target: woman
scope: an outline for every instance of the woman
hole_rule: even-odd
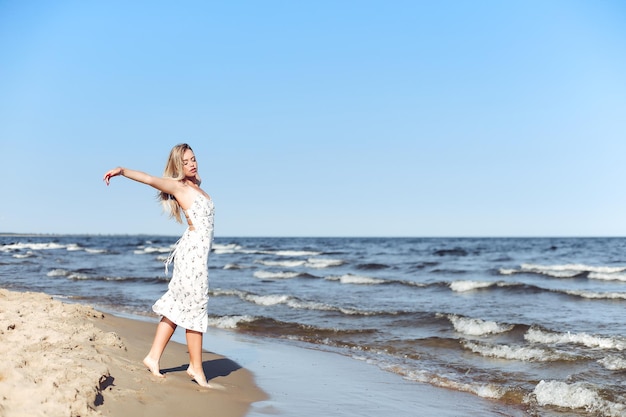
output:
[[[202,387],[213,388],[223,388],[217,384],[208,384],[202,365],[202,339],[208,325],[207,307],[208,303],[208,258],[213,238],[214,205],[211,198],[201,189],[195,156],[189,144],[178,144],[171,151],[162,177],[157,177],[138,171],[120,167],[108,171],[103,178],[108,187],[111,178],[120,175],[135,181],[149,185],[160,191],[159,198],[170,215],[182,224],[181,209],[185,216],[188,226],[166,263],[166,272],[168,263],[174,261],[173,275],[168,286],[168,290],[153,306],[153,311],[161,316],[150,352],[142,361],[152,374],[158,377],[165,377],[160,372],[160,358],[175,329],[179,325],[185,328],[190,360],[187,374]]]

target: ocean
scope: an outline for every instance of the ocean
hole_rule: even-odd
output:
[[[240,238],[216,237],[209,261],[210,291],[210,326],[255,336],[279,339],[285,343],[338,353],[413,381],[470,393],[523,410],[530,416],[626,416],[626,238]],[[152,317],[151,306],[166,290],[169,279],[163,264],[178,236],[120,235],[0,235],[0,287],[18,291],[41,291],[65,301],[85,303],[107,312]]]

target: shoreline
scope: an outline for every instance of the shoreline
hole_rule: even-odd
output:
[[[157,321],[99,312],[88,305],[61,302],[44,293],[18,292],[0,289],[0,350],[6,360],[0,363],[0,416],[103,416],[150,415],[156,417],[179,415],[183,409],[186,416],[257,417],[272,415],[311,417],[330,415],[337,417],[379,416],[391,412],[397,417],[421,415],[456,416],[522,416],[524,411],[466,393],[408,381],[397,375],[361,361],[334,353],[300,347],[282,341],[211,328],[204,336],[203,361],[207,378],[227,387],[225,391],[207,390],[190,381],[185,372],[188,358],[183,329],[177,329],[161,360],[161,367],[166,379],[156,378],[147,371],[141,362],[152,342]]]
[[[522,417],[526,415],[523,410],[471,394],[407,380],[396,374],[382,370],[378,366],[336,353],[300,346],[295,346],[285,341],[211,329],[205,342],[221,353],[228,351],[228,355],[254,374],[256,383],[270,395],[268,399],[252,404],[247,417],[263,417],[269,415],[309,417],[329,416],[338,417],[376,417],[392,414],[396,417],[434,416],[445,417]]]

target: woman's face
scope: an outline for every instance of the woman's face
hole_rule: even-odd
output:
[[[193,150],[187,149],[183,155],[183,168],[185,177],[196,177],[197,173],[197,164]]]

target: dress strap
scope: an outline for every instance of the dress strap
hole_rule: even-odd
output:
[[[165,273],[167,276],[168,272],[168,267],[172,262],[173,261],[178,248],[179,243],[182,238],[182,237],[178,239],[174,245],[174,247],[171,251],[168,257],[164,263],[165,269]]]

